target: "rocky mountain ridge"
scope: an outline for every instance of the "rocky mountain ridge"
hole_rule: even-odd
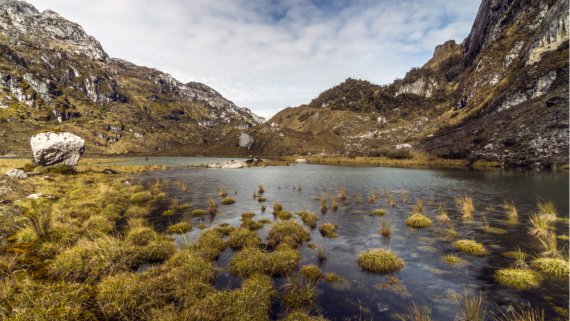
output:
[[[182,83],[171,76],[155,69],[137,66],[126,61],[109,57],[97,40],[86,33],[81,26],[67,20],[50,10],[40,12],[31,5],[23,1],[11,0],[0,0],[0,129],[0,134],[5,142],[0,150],[0,154],[15,153],[27,153],[19,141],[35,132],[60,127],[79,133],[87,139],[90,152],[107,153],[151,153],[172,152],[177,146],[184,146],[191,150],[206,150],[217,140],[235,130],[243,130],[260,124],[265,120],[245,108],[240,108],[206,85],[196,82]]]
[[[283,110],[262,126],[257,134],[270,143],[259,142],[260,153],[362,155],[366,156],[391,155],[408,158],[400,149],[404,146],[410,146],[408,154],[425,153],[434,157],[492,161],[508,166],[534,166],[541,167],[568,163],[568,2],[563,0],[483,0],[470,34],[461,44],[449,41],[435,48],[433,57],[421,68],[414,68],[402,79],[386,86],[378,86],[365,81],[351,79],[322,93],[309,104]]]

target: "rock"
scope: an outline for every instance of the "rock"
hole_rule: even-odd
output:
[[[12,169],[8,171],[7,170],[6,174],[9,178],[16,179],[25,179],[29,176],[22,170],[18,169]]]
[[[294,161],[297,163],[308,163],[309,161],[305,158],[299,158]]]
[[[412,147],[410,144],[404,143],[406,144],[399,144],[394,146],[395,149],[397,150],[404,149],[408,149]]]
[[[255,139],[251,136],[245,133],[241,133],[241,134],[238,139],[238,143],[240,147],[250,149],[252,148],[255,142]]]
[[[80,137],[68,132],[57,133],[53,132],[39,133],[31,137],[30,141],[32,152],[33,160],[36,165],[48,166],[62,163],[63,164],[71,166],[75,169],[79,160],[85,149],[85,141]]]
[[[118,172],[112,169],[108,168],[105,169],[101,172],[108,175],[118,174]]]
[[[221,162],[217,163],[212,163],[208,164],[208,168],[215,168],[232,169],[236,169],[240,168],[247,167],[247,164],[245,162],[241,161],[230,160],[230,161]]]

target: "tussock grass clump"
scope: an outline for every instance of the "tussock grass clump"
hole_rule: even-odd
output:
[[[227,197],[226,197],[222,199],[221,203],[224,205],[231,205],[236,203],[235,199]]]
[[[453,246],[458,250],[464,253],[465,253],[477,256],[482,256],[487,254],[488,252],[484,245],[480,243],[473,240],[464,239],[460,239],[453,243]]]
[[[332,197],[331,200],[331,206],[333,210],[333,211],[337,211],[338,210],[339,204],[338,199],[336,197]]]
[[[276,212],[275,215],[281,220],[289,220],[293,218],[293,214],[292,213],[288,211],[282,210],[283,211]]]
[[[323,214],[327,212],[328,211],[327,202],[327,194],[323,192],[320,198],[321,207],[320,210]]]
[[[505,201],[503,204],[503,208],[507,217],[508,222],[513,223],[513,224],[518,222],[518,211],[514,202],[512,201]]]
[[[242,277],[247,277],[258,273],[270,275],[274,276],[285,275],[293,271],[297,265],[301,257],[299,252],[287,246],[280,246],[276,251],[270,252],[266,252],[260,249],[253,247],[247,247],[235,254],[230,261],[229,267],[232,274]]]
[[[203,231],[199,238],[192,244],[190,245],[190,249],[194,250],[198,254],[208,260],[212,260],[216,259],[227,246],[223,239],[223,235],[215,229],[209,229],[204,231]]]
[[[537,207],[538,213],[539,215],[543,215],[547,217],[549,221],[553,221],[556,220],[558,214],[555,206],[553,202],[549,201],[540,201],[540,199],[537,203]]]
[[[217,203],[215,199],[213,198],[209,198],[208,201],[208,213],[211,214],[216,214],[218,211]]]
[[[381,226],[379,232],[382,236],[386,237],[390,237],[392,232],[391,221],[389,220],[384,220],[381,222]]]
[[[308,211],[302,211],[296,214],[299,215],[304,224],[313,229],[316,227],[318,219],[318,216],[315,214]]]
[[[485,321],[487,314],[487,309],[484,304],[482,292],[477,295],[469,295],[466,291],[461,298],[457,298],[460,305],[460,311],[458,316],[458,320],[481,321]]]
[[[527,269],[507,268],[496,270],[494,276],[496,281],[503,286],[519,290],[523,290],[533,288],[540,286],[542,279],[538,273],[532,270]]]
[[[416,212],[407,218],[405,222],[407,226],[414,228],[425,228],[429,227],[433,224],[432,223],[431,219],[424,215],[418,212]]]
[[[386,215],[386,211],[383,209],[375,209],[370,213],[373,215],[379,216],[383,216]]]
[[[342,280],[342,277],[339,275],[332,272],[328,272],[324,274],[323,278],[325,282],[330,283],[337,282]]]
[[[280,320],[283,321],[326,321],[329,320],[321,316],[313,316],[309,315],[305,310],[300,309],[292,311],[284,318]]]
[[[424,204],[423,200],[419,199],[417,199],[415,205],[414,203],[413,213],[416,213],[423,214]]]
[[[491,320],[494,321],[545,321],[544,311],[536,309],[529,307],[517,307],[509,306],[506,310],[492,316]]]
[[[567,279],[569,276],[569,264],[567,260],[560,258],[536,258],[531,263],[531,267],[541,272],[550,276],[563,279]]]
[[[216,228],[215,226],[215,230],[225,236],[228,236],[231,232],[235,230],[236,228],[227,223],[223,222],[225,223],[220,223]]]
[[[268,243],[271,246],[276,246],[280,244],[287,244],[294,247],[306,241],[310,241],[310,235],[308,231],[301,225],[293,220],[288,220],[286,221],[282,221],[274,224],[270,230],[267,237]]]
[[[310,265],[305,265],[300,268],[300,273],[307,281],[312,283],[316,283],[322,279],[324,275],[323,274],[320,269],[317,265],[312,264]]]
[[[367,251],[360,253],[357,260],[358,265],[365,271],[370,272],[382,274],[388,274],[393,273],[398,271],[404,267],[404,261],[392,252],[388,250],[380,249],[372,249]]]
[[[463,213],[463,218],[467,219],[471,219],[473,215],[474,209],[473,199],[471,197],[467,196],[462,196],[464,197],[460,197],[456,198],[456,202],[460,211]]]
[[[256,247],[261,244],[261,240],[259,236],[254,232],[249,229],[240,227],[233,230],[229,235],[227,242],[228,246],[234,250],[238,250],[247,247]]]
[[[95,315],[88,308],[92,299],[90,286],[75,283],[61,282],[38,282],[27,277],[17,279],[13,278],[0,281],[0,287],[2,290],[0,294],[0,318],[5,320],[96,320]]]
[[[557,236],[555,232],[552,231],[547,233],[546,234],[539,237],[538,238],[539,243],[543,250],[544,251],[540,254],[543,256],[555,258],[560,258],[561,256],[560,252],[558,248]]]
[[[398,314],[397,317],[402,321],[432,321],[431,317],[431,313],[427,307],[420,308],[422,307],[417,306],[415,302],[413,302],[410,308],[410,314],[408,318],[406,318]]]
[[[263,222],[254,220],[252,218],[245,216],[247,217],[243,217],[242,215],[240,227],[245,228],[246,228],[253,231],[258,230],[262,228],[264,224]]]
[[[190,222],[186,222],[185,221],[181,222],[171,225],[167,228],[167,232],[171,234],[183,234],[191,230],[192,229],[192,225]]]
[[[346,189],[342,188],[341,187],[338,191],[338,193],[337,198],[341,201],[345,201],[347,198]]]
[[[143,191],[139,192],[132,194],[129,198],[132,203],[143,203],[152,200],[153,196],[151,192],[147,191]]]
[[[285,306],[289,309],[299,309],[307,306],[311,304],[316,294],[315,289],[310,282],[308,283],[304,282],[301,278],[295,277],[289,277],[283,286],[284,293],[282,297],[282,301]]]
[[[368,198],[370,203],[373,203],[377,202],[380,197],[379,193],[377,192],[372,192],[369,196]]]
[[[335,238],[337,237],[336,228],[337,230],[337,225],[329,223],[324,223],[319,226],[319,232],[325,237],[331,238]]]
[[[258,192],[260,195],[264,193],[265,191],[264,187],[262,186],[264,185],[259,185],[258,188]]]
[[[75,246],[60,253],[49,266],[50,274],[55,277],[63,280],[93,282],[98,280],[102,277],[111,274],[131,270],[139,261],[135,246],[113,237],[102,237],[93,241],[82,239]]]
[[[225,198],[228,194],[224,185],[223,185],[219,187],[218,194],[220,197]]]
[[[546,236],[550,231],[551,230],[550,221],[548,217],[548,216],[537,214],[530,216],[530,221],[532,226],[529,230],[529,234],[538,238]]]
[[[273,209],[274,213],[277,213],[283,210],[283,206],[278,202],[276,202],[275,204],[274,202]]]
[[[446,209],[444,204],[440,204],[439,208],[438,209],[438,214],[436,218],[440,223],[442,223],[446,224],[450,222],[450,217],[449,219],[448,213]]]
[[[442,257],[442,260],[446,263],[454,265],[457,264],[463,264],[467,263],[467,261],[460,257],[455,255],[449,254],[447,254]]]
[[[204,216],[208,214],[208,211],[203,209],[194,209],[193,211],[192,209],[191,215],[194,216]]]

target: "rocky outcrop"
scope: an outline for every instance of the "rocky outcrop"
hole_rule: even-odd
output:
[[[432,96],[434,92],[438,87],[438,83],[434,78],[428,77],[421,77],[415,81],[410,83],[406,83],[402,84],[395,94],[396,97],[403,94],[413,94],[424,97],[428,98]]]
[[[238,143],[239,147],[243,148],[250,149],[254,146],[255,142],[255,139],[251,136],[246,133],[241,133],[239,137],[238,138]]]
[[[230,160],[230,161],[221,162],[215,163],[211,163],[207,165],[208,168],[212,168],[231,169],[237,169],[245,167],[247,167],[247,163],[243,161]]]
[[[45,166],[60,164],[64,164],[76,168],[76,167],[81,156],[85,151],[85,141],[80,137],[68,132],[57,133],[53,132],[35,134],[30,140],[32,152],[33,162],[38,165]]]

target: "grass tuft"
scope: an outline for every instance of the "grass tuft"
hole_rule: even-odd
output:
[[[296,214],[299,215],[304,224],[313,229],[316,227],[318,219],[318,216],[311,212],[307,211],[302,211]]]
[[[167,232],[171,234],[183,234],[191,230],[192,228],[192,224],[188,222],[183,222],[185,221],[181,222],[171,225],[167,228]]]
[[[388,274],[393,273],[398,271],[404,267],[404,261],[392,252],[388,250],[380,249],[373,249],[360,253],[357,259],[357,263],[364,271],[382,274]]]
[[[509,268],[504,268],[496,271],[494,275],[496,281],[503,286],[511,288],[518,290],[524,290],[539,287],[542,281],[542,279],[538,273],[532,270],[527,269]]]
[[[336,238],[337,236],[336,232],[337,226],[337,225],[329,223],[324,223],[319,226],[319,232],[320,232],[322,236],[330,238]]]
[[[310,241],[310,235],[308,231],[301,225],[293,220],[289,220],[285,221],[282,221],[274,224],[268,233],[267,239],[269,245],[274,247],[281,244],[287,244],[294,247],[306,241]]]
[[[405,222],[407,226],[414,228],[425,228],[429,227],[433,224],[432,223],[431,219],[424,215],[420,213],[416,212],[407,218]]]
[[[482,256],[487,254],[488,252],[484,245],[480,243],[473,240],[464,239],[460,239],[453,243],[453,246],[461,252],[477,256]]]
[[[536,258],[531,263],[531,267],[543,273],[556,278],[565,279],[569,278],[569,264],[567,260],[560,258]]]

